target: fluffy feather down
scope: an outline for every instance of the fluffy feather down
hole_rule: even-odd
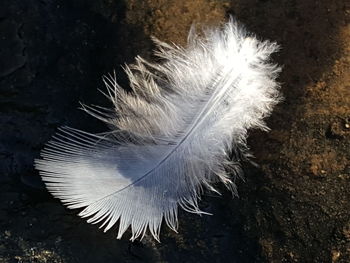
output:
[[[193,27],[190,32],[186,48],[166,44],[158,40],[154,40],[158,47],[156,53],[164,62],[160,64],[154,64],[137,57],[134,65],[126,66],[125,70],[129,78],[132,92],[127,92],[118,85],[114,75],[103,78],[107,88],[106,96],[114,103],[112,110],[100,107],[82,106],[85,111],[108,124],[111,131],[104,134],[92,134],[70,128],[62,128],[45,147],[41,153],[41,159],[36,160],[35,164],[50,192],[70,208],[84,208],[79,216],[89,218],[88,223],[100,223],[105,232],[119,221],[118,239],[131,226],[132,240],[145,235],[147,228],[158,241],[162,219],[175,232],[178,224],[177,214],[178,206],[189,212],[202,213],[198,206],[198,200],[204,187],[214,191],[213,184],[220,181],[234,190],[233,178],[241,173],[239,163],[230,161],[229,152],[243,152],[246,148],[247,129],[252,128],[267,129],[262,119],[271,113],[272,108],[279,100],[278,84],[274,81],[281,68],[269,62],[269,56],[279,48],[276,44],[267,41],[261,42],[231,20],[221,28],[204,30],[204,36],[198,37]],[[226,164],[231,164],[231,176],[226,175],[225,168]]]

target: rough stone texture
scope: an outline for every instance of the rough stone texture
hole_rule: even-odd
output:
[[[346,1],[318,0],[237,0],[233,1],[213,0],[174,1],[166,0],[71,0],[2,0],[0,4],[0,223],[0,262],[259,262],[350,262],[350,167],[349,163],[350,105],[350,28],[349,24],[350,6]],[[187,32],[192,22],[218,24],[226,19],[230,13],[261,37],[275,40],[281,44],[282,50],[274,58],[285,67],[280,78],[285,101],[279,105],[267,122],[272,129],[270,133],[251,131],[250,143],[260,169],[245,163],[246,181],[239,184],[240,199],[234,199],[222,188],[223,196],[213,196],[209,193],[205,194],[201,203],[202,208],[215,215],[201,217],[181,212],[179,235],[163,227],[160,245],[149,238],[132,243],[126,239],[115,240],[115,229],[105,234],[77,217],[77,211],[67,210],[47,193],[32,190],[20,183],[28,177],[39,177],[32,165],[42,147],[60,125],[67,125],[92,131],[104,131],[103,125],[77,109],[80,102],[109,106],[97,89],[103,89],[101,75],[116,70],[122,85],[128,85],[119,65],[130,62],[139,54],[150,59],[153,46],[150,40],[151,34],[162,40],[184,44]]]

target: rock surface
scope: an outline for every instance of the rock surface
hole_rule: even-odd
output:
[[[190,1],[142,0],[71,0],[3,0],[0,4],[0,231],[0,262],[250,262],[350,262],[350,167],[349,163],[350,111],[350,7],[347,1],[314,0],[196,0]],[[276,109],[268,121],[271,133],[252,131],[249,142],[260,168],[245,165],[245,182],[238,182],[239,199],[232,199],[229,193],[222,189],[223,196],[216,196],[206,193],[201,203],[203,209],[215,215],[201,217],[181,212],[179,235],[163,227],[160,245],[149,238],[132,243],[126,239],[116,240],[114,231],[104,234],[76,216],[77,211],[66,210],[60,203],[45,192],[34,191],[21,183],[26,176],[39,177],[33,166],[33,160],[58,127],[66,125],[91,131],[104,131],[104,126],[77,109],[80,102],[109,106],[97,89],[103,89],[101,76],[115,69],[122,84],[128,84],[119,65],[131,62],[137,54],[152,60],[150,35],[166,41],[184,44],[191,22],[213,24],[223,22],[230,14],[245,24],[247,28],[263,38],[275,40],[282,46],[282,51],[274,57],[284,68],[280,79],[285,100]]]

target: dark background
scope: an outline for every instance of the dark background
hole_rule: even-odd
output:
[[[349,23],[350,7],[348,1],[320,0],[240,0],[234,1],[206,0],[180,1],[160,0],[97,0],[93,1],[25,0],[0,0],[0,262],[266,262],[350,262],[350,169],[349,165],[350,81],[350,28]],[[109,106],[97,89],[103,89],[101,76],[116,69],[120,84],[127,87],[128,83],[119,65],[132,62],[136,54],[152,60],[150,35],[154,35],[164,41],[185,44],[186,35],[191,23],[216,24],[225,21],[230,13],[260,37],[277,41],[283,48],[274,58],[284,67],[280,79],[285,100],[275,110],[268,123],[272,130],[268,133],[252,131],[249,142],[259,169],[244,163],[245,181],[237,182],[240,198],[232,199],[230,193],[222,188],[223,196],[214,196],[210,193],[205,194],[201,203],[203,209],[215,215],[199,217],[181,211],[179,235],[163,226],[160,244],[147,237],[141,242],[128,242],[127,235],[120,241],[115,239],[115,229],[105,234],[77,217],[77,211],[66,210],[60,203],[44,191],[36,191],[24,185],[23,181],[35,182],[39,175],[33,168],[33,160],[39,156],[40,150],[60,126],[65,125],[94,132],[106,129],[102,124],[78,110],[79,102]]]

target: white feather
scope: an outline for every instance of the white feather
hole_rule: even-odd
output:
[[[49,191],[70,208],[84,208],[79,216],[89,218],[88,223],[102,223],[105,232],[119,221],[118,239],[131,226],[132,240],[144,236],[147,228],[158,241],[160,229],[163,219],[170,228],[176,231],[178,224],[178,206],[189,212],[203,213],[198,207],[198,201],[203,187],[215,191],[213,184],[220,181],[234,190],[233,178],[241,173],[238,161],[238,154],[230,163],[229,152],[245,152],[246,146],[247,128],[266,128],[262,119],[271,113],[272,108],[279,100],[278,85],[275,80],[280,68],[269,62],[269,56],[279,48],[276,44],[267,41],[261,42],[230,20],[223,28],[205,30],[203,38],[198,37],[192,27],[188,39],[188,46],[184,48],[155,41],[159,48],[156,53],[164,62],[160,64],[152,64],[137,56],[135,65],[126,66],[125,70],[129,78],[132,92],[127,92],[117,84],[114,76],[104,77],[107,89],[106,96],[113,102],[113,110],[100,107],[83,106],[86,112],[107,123],[111,129],[109,133],[95,135],[70,128],[61,128],[59,133],[47,145],[35,163]],[[226,173],[225,166],[231,164],[230,176]]]

